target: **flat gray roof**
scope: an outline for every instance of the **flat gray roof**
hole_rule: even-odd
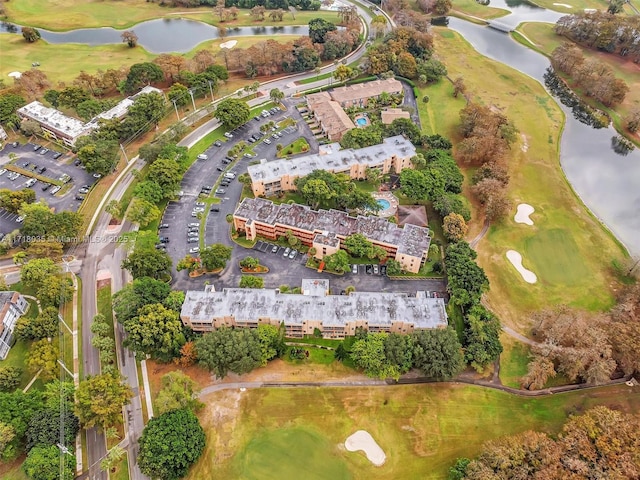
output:
[[[354,292],[349,295],[314,296],[298,294],[280,294],[274,289],[254,289],[226,288],[219,292],[187,291],[180,315],[194,322],[212,322],[214,318],[232,317],[237,321],[256,321],[260,318],[270,318],[284,321],[287,325],[300,324],[308,320],[321,321],[324,326],[340,326],[352,321],[366,321],[371,326],[391,326],[393,322],[412,323],[416,329],[429,329],[447,326],[447,321],[444,300],[440,298],[428,298],[424,292],[418,292],[415,297],[409,297],[407,293],[375,292]]]
[[[286,174],[299,177],[303,177],[316,170],[324,170],[334,172],[348,171],[352,165],[363,165],[376,166],[393,157],[408,158],[415,156],[416,152],[414,145],[408,140],[400,135],[392,137],[385,138],[382,144],[375,145],[359,149],[353,149],[339,150],[339,144],[332,144],[330,149],[325,149],[325,154],[314,154],[296,158],[291,160],[281,159],[248,166],[248,172],[252,181],[261,181],[265,184],[276,181]]]
[[[34,101],[18,109],[18,113],[34,120],[52,130],[59,132],[72,138],[76,138],[89,132],[92,128],[80,120],[66,115],[60,111],[52,108],[47,107],[38,101]]]
[[[310,207],[298,204],[275,204],[269,200],[261,198],[245,198],[237,208],[234,215],[238,217],[271,225],[280,224],[322,234],[334,233],[344,238],[352,234],[361,233],[370,240],[397,246],[398,252],[418,257],[428,250],[431,241],[428,228],[407,224],[403,227],[375,215],[366,216],[362,215],[350,216],[346,212],[335,210],[312,210]]]

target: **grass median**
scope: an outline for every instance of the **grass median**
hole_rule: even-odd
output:
[[[445,479],[448,469],[458,457],[476,455],[485,441],[531,429],[557,434],[568,414],[601,404],[632,412],[640,408],[640,395],[624,385],[536,398],[522,398],[499,391],[457,384],[434,384],[416,386],[305,389],[266,389],[220,392],[207,396],[200,417],[207,435],[206,450],[187,478],[191,480],[214,478],[242,478],[247,480],[308,478],[357,479],[421,478],[428,479]],[[352,453],[341,447],[347,437],[359,429],[368,431],[384,451],[388,459],[382,467],[375,467],[360,452]]]
[[[521,135],[521,140],[513,145],[509,157],[510,176],[509,193],[514,209],[502,222],[491,226],[487,235],[478,245],[479,261],[491,281],[491,290],[487,297],[488,303],[503,322],[526,333],[529,328],[528,317],[530,312],[551,305],[566,304],[591,310],[604,310],[613,304],[612,292],[617,283],[610,267],[612,261],[626,256],[624,249],[613,237],[588,211],[572,191],[559,164],[559,141],[564,122],[563,112],[537,81],[505,65],[481,56],[456,32],[435,28],[436,51],[446,65],[451,78],[462,76],[472,100],[492,107],[513,120]],[[430,133],[440,133],[457,141],[461,139],[457,129],[459,121],[458,112],[464,105],[464,100],[453,98],[451,85],[443,79],[438,85],[419,89],[431,98],[427,105],[418,104],[424,130]],[[523,254],[525,265],[538,275],[538,283],[531,285],[524,282],[504,255],[510,248]],[[515,205],[526,202],[534,207],[533,227],[513,222]]]

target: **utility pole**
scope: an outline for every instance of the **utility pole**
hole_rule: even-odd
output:
[[[209,87],[210,88],[210,92],[212,100],[213,103],[214,98],[212,88],[212,83],[209,79],[208,81]]]
[[[195,100],[194,99],[193,91],[194,90],[190,89],[188,90],[191,97],[192,102],[194,111],[196,110]]]
[[[174,106],[175,111],[178,121],[182,120],[180,119],[175,99],[173,99],[172,102]]]
[[[121,142],[120,144],[120,147],[125,159],[126,159],[128,165],[129,162],[129,159],[123,146]],[[68,266],[67,267],[68,269]]]

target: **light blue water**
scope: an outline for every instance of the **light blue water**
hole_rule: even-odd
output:
[[[361,117],[356,119],[356,123],[360,126],[366,126],[368,122],[366,118]]]
[[[390,208],[390,202],[384,199],[378,199],[377,201],[378,205],[380,205],[382,210],[386,210],[386,209]]]

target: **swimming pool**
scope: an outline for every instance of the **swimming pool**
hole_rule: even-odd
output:
[[[390,209],[390,203],[388,200],[382,199],[378,199],[377,202],[380,206],[382,210],[387,210],[389,207]]]
[[[360,117],[356,119],[356,123],[360,126],[365,126],[368,124],[368,120],[367,119],[363,117]]]

